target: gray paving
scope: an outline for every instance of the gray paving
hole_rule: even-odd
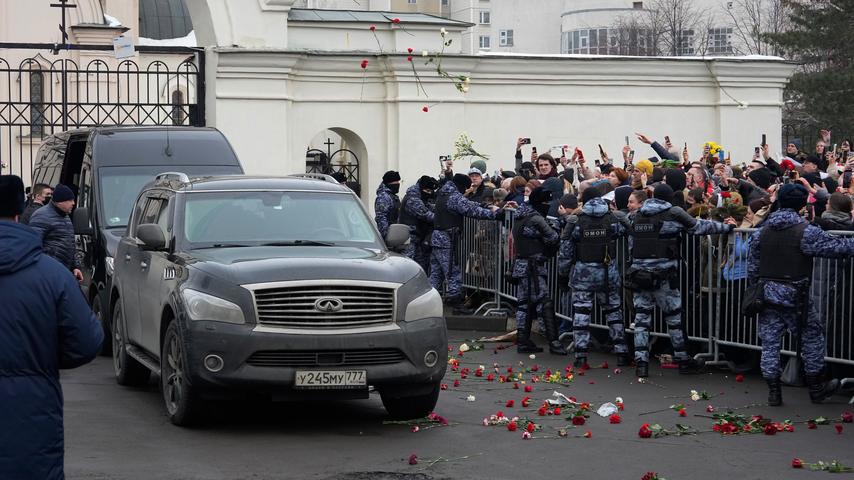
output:
[[[168,424],[156,386],[136,390],[115,385],[110,360],[102,357],[86,367],[64,373],[62,381],[65,396],[66,472],[69,479],[177,479],[198,480],[307,478],[312,479],[463,479],[546,478],[639,479],[647,471],[656,471],[668,479],[707,479],[731,476],[742,479],[814,478],[817,474],[791,469],[790,462],[796,456],[808,461],[835,460],[854,466],[854,424],[845,424],[841,435],[830,425],[811,430],[797,423],[793,434],[722,436],[714,432],[691,436],[640,439],[637,433],[642,423],[658,423],[669,428],[680,423],[708,430],[713,422],[703,417],[707,405],[738,407],[764,402],[766,388],[758,376],[749,376],[739,384],[731,373],[719,372],[696,376],[679,376],[675,370],[652,369],[651,381],[640,385],[630,369],[615,375],[613,356],[593,354],[590,370],[567,387],[535,382],[531,394],[473,376],[478,365],[500,364],[503,374],[509,365],[539,366],[539,373],[566,368],[568,359],[540,353],[534,361],[510,349],[495,351],[492,344],[482,351],[470,352],[460,359],[473,371],[456,389],[452,385],[459,374],[449,372],[436,411],[453,425],[412,433],[407,425],[384,425],[385,412],[377,395],[368,400],[304,404],[231,404],[221,409],[211,423],[202,428],[184,429]],[[620,395],[626,403],[620,425],[594,415],[584,427],[568,428],[569,436],[561,439],[555,433],[569,424],[561,417],[538,417],[536,407],[555,390],[597,406]],[[804,388],[784,388],[785,407],[774,409],[758,405],[739,412],[798,422],[820,416],[838,419],[842,412],[854,410],[841,396],[822,406],[810,405]],[[482,427],[482,418],[500,410],[509,415],[528,416],[545,427],[534,435],[554,437],[523,440],[520,432],[509,432],[504,427]],[[686,403],[689,417],[681,418],[672,410],[645,415],[639,413],[665,409],[673,403]],[[708,401],[692,402],[688,397],[691,389],[719,395]],[[453,347],[479,333],[454,331],[451,335]],[[519,403],[526,394],[534,397],[527,412]],[[422,461],[411,467],[407,460],[414,452]],[[429,464],[440,456],[453,461]],[[515,408],[505,408],[508,399],[515,399]],[[604,361],[610,362],[609,369],[595,368]],[[589,429],[592,438],[580,436]]]

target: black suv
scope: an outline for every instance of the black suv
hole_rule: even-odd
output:
[[[399,419],[425,416],[436,404],[447,361],[447,338],[441,298],[417,263],[390,251],[408,240],[408,226],[393,225],[385,244],[355,193],[330,178],[310,178],[309,174],[285,178],[219,177],[191,180],[180,174],[169,174],[146,186],[136,202],[127,232],[118,245],[111,297],[114,365],[117,382],[125,386],[146,383],[151,372],[159,373],[167,413],[172,422],[183,426],[198,418],[208,398],[250,392],[282,400],[331,397],[367,398],[371,389],[378,391],[388,412]]]
[[[175,170],[195,175],[243,174],[243,170],[232,148],[222,133],[213,128],[153,126],[149,127],[102,127],[72,130],[47,137],[42,143],[35,159],[32,182],[55,186],[58,182],[67,185],[78,194],[78,204],[73,217],[84,278],[83,290],[92,307],[105,329],[105,337],[109,337],[109,310],[102,307],[108,304],[116,247],[120,237],[126,229],[133,205],[141,188],[161,172]],[[109,355],[111,342],[104,342],[104,354]]]

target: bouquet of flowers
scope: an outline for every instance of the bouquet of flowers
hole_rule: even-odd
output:
[[[457,140],[455,142],[455,152],[452,157],[454,161],[464,157],[473,157],[480,158],[487,161],[489,157],[476,151],[473,146],[474,142],[466,133],[461,133]]]

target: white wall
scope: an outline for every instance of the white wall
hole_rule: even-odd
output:
[[[714,140],[731,150],[734,163],[748,162],[761,133],[767,133],[770,145],[780,144],[781,92],[794,67],[781,61],[725,59],[710,61],[711,70],[731,95],[749,106],[742,108],[719,92],[708,67],[700,60],[621,58],[571,58],[496,56],[447,56],[444,62],[449,71],[472,76],[471,90],[466,96],[456,91],[450,83],[426,72],[420,73],[431,98],[417,95],[411,68],[404,55],[386,57],[382,62],[373,59],[366,74],[357,65],[364,55],[303,53],[220,49],[208,65],[216,79],[208,84],[209,97],[216,111],[216,125],[228,136],[249,173],[276,175],[304,171],[305,146],[324,128],[338,127],[352,131],[365,143],[362,177],[363,198],[372,205],[374,191],[384,170],[399,169],[407,186],[424,174],[437,175],[437,155],[451,153],[455,138],[464,131],[474,139],[478,150],[491,156],[488,169],[513,168],[513,148],[516,137],[530,136],[541,152],[556,144],[578,145],[595,158],[598,142],[617,157],[625,136],[640,131],[660,140],[667,133],[677,145],[686,142],[695,156],[705,141]],[[638,158],[654,155],[651,149],[632,139]],[[425,103],[433,104],[428,114],[420,110]]]

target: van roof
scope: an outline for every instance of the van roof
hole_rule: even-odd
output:
[[[158,187],[177,191],[194,192],[232,190],[236,191],[247,190],[283,190],[304,191],[351,192],[349,188],[339,183],[318,178],[307,177],[299,175],[280,177],[269,177],[237,175],[233,176],[213,176],[197,178],[192,178],[187,182],[183,183],[172,177],[149,183],[146,188]]]
[[[175,126],[154,126],[150,127],[99,127],[94,130],[92,141],[93,156],[97,166],[170,165],[239,165],[236,155],[225,137],[216,128]]]

